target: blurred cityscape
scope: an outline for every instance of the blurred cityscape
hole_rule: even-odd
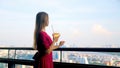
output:
[[[110,52],[81,52],[71,51],[73,52],[69,51],[62,51],[62,57],[59,56],[61,56],[60,51],[53,51],[53,61],[56,62],[60,62],[60,59],[62,59],[62,62],[70,63],[85,64],[101,65],[108,66],[120,66],[120,53]],[[1,48],[0,53],[0,58],[7,58],[18,59],[32,60],[34,59],[32,59],[33,55],[37,52],[33,50],[15,50],[17,51],[13,50],[10,50],[9,53],[9,58],[8,55],[8,50],[2,50]],[[21,65],[16,65],[16,68],[33,68],[33,66]],[[5,63],[0,63],[0,68],[8,68],[8,65]]]

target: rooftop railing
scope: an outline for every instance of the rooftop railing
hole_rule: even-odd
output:
[[[32,57],[35,53],[37,51],[32,48],[26,47],[28,48],[22,47],[0,47],[0,53],[3,57],[0,58],[0,62],[3,63],[8,63],[8,68],[15,68],[15,65],[18,64],[25,65],[29,65],[33,66],[34,60],[33,61]],[[110,52],[119,53],[120,52],[120,48],[59,48],[53,51],[59,51],[60,53],[60,61],[55,63],[55,62],[53,63],[58,64],[62,64],[63,63],[64,66],[66,65],[64,63],[66,63],[61,61],[63,61],[62,55],[63,57],[63,52],[74,52],[72,51],[77,52],[108,52],[112,53]],[[113,67],[118,68],[114,66],[104,66],[98,65],[84,64],[71,63],[68,65],[73,65],[73,64],[78,66],[79,65],[85,66],[89,68],[93,68],[97,67],[106,68],[106,67],[111,68],[115,68]],[[24,58],[24,57],[28,55],[28,54],[25,53],[30,53],[29,54],[30,58],[26,57],[28,58]],[[3,51],[6,53],[2,54],[2,52]],[[27,51],[25,52],[25,50],[29,50]],[[22,59],[23,57],[24,59]],[[66,64],[68,64],[67,62]],[[58,68],[57,66],[56,68]]]

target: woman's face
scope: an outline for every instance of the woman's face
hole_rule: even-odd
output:
[[[45,16],[45,26],[48,26],[49,24],[49,17],[47,16]]]

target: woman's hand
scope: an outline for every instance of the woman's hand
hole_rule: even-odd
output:
[[[64,45],[65,41],[60,41],[59,46],[60,46]]]
[[[53,41],[56,42],[57,42],[60,36],[60,34],[58,33],[54,33],[52,34],[53,38]]]

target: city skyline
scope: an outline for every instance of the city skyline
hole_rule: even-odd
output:
[[[60,40],[64,40],[66,41],[65,45],[66,47],[70,47],[75,44],[78,47],[103,47],[106,45],[115,45],[120,46],[120,26],[119,28],[120,22],[120,1],[118,0],[83,0],[70,0],[72,1],[66,0],[24,0],[13,0],[9,1],[1,0],[0,5],[0,45],[10,46],[19,47],[32,47],[33,43],[33,35],[35,22],[35,18],[36,14],[40,11],[44,11],[48,13],[50,18],[49,21],[50,23],[46,30],[50,36],[52,35],[52,31],[51,26],[52,25],[55,31],[55,32],[59,32],[61,35]]]

